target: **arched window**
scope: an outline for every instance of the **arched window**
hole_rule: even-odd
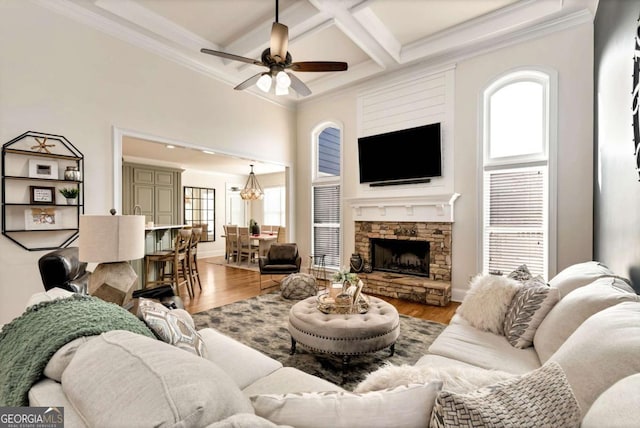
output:
[[[340,126],[332,123],[326,123],[315,129],[312,140],[314,148],[312,187],[312,254],[315,261],[319,260],[319,256],[324,256],[324,262],[327,268],[339,269],[340,263],[341,235],[340,231],[341,215],[341,174],[341,158],[342,132]]]
[[[551,186],[550,153],[554,153],[555,141],[556,110],[555,106],[556,92],[555,75],[535,70],[519,70],[500,77],[485,89],[483,96],[483,166],[482,206],[483,224],[482,262],[484,272],[499,271],[508,273],[524,263],[532,273],[547,277],[555,246],[555,240],[550,231],[555,222],[551,216],[550,193],[555,191]]]

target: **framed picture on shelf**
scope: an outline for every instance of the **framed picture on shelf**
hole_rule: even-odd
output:
[[[40,159],[29,159],[29,178],[58,179],[58,165],[57,161]]]
[[[30,208],[25,210],[25,230],[43,230],[60,228],[61,220],[61,213],[56,211],[54,208]]]
[[[56,187],[29,186],[30,190],[30,204],[55,204],[55,195]]]

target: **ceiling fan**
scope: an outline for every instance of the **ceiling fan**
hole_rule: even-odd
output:
[[[274,79],[276,83],[275,88],[275,95],[287,95],[289,86],[301,96],[311,95],[311,91],[306,84],[293,74],[284,70],[289,70],[301,72],[324,72],[345,71],[348,67],[347,62],[315,61],[293,62],[291,54],[287,51],[288,45],[288,27],[278,22],[278,0],[276,0],[275,17],[271,32],[270,47],[262,51],[261,60],[256,60],[224,52],[203,48],[200,52],[228,59],[266,67],[270,71],[258,73],[236,86],[234,90],[243,90],[255,84],[265,92],[269,92]]]

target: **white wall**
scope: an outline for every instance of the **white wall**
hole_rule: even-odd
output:
[[[468,59],[456,64],[455,79],[454,126],[454,192],[462,194],[455,205],[455,221],[453,227],[453,268],[452,277],[453,299],[460,300],[466,291],[469,278],[480,270],[478,212],[478,163],[479,125],[478,108],[481,91],[493,78],[511,69],[527,65],[540,66],[557,70],[559,77],[558,182],[557,236],[558,245],[557,270],[579,261],[591,260],[592,254],[592,106],[593,29],[591,24],[585,24]],[[358,185],[357,148],[357,94],[388,84],[383,78],[357,88],[303,103],[298,110],[297,192],[296,209],[298,217],[296,234],[302,255],[310,252],[310,222],[311,132],[321,122],[329,120],[344,124],[343,172],[343,198],[356,197]],[[343,255],[345,265],[354,249],[353,215],[347,204],[343,203]]]
[[[3,0],[0,7],[0,141],[7,141],[28,130],[64,135],[85,155],[85,214],[107,213],[113,201],[113,161],[112,134],[114,126],[245,156],[258,152],[276,163],[292,164],[295,152],[295,112],[261,100],[247,93],[238,92],[212,78],[192,71],[27,1],[19,0]],[[36,261],[45,252],[27,252],[4,237],[0,237],[0,324],[20,314],[30,294],[43,290]]]

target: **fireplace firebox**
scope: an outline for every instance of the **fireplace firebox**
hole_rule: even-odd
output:
[[[372,238],[371,241],[371,262],[374,270],[404,274],[408,274],[429,277],[430,255],[430,245],[428,241],[385,239]]]

